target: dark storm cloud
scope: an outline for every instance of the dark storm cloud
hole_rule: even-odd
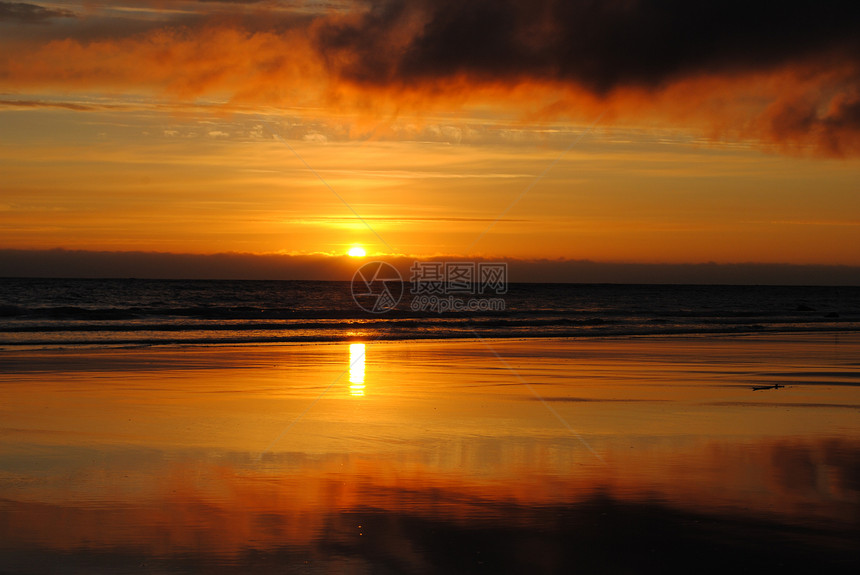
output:
[[[702,3],[683,0],[610,0],[606,1],[516,0],[392,0],[379,3],[356,21],[329,24],[320,31],[318,47],[334,61],[348,62],[341,74],[356,81],[373,83],[412,82],[464,74],[479,79],[532,79],[572,81],[600,94],[619,86],[653,87],[694,74],[761,70],[809,58],[844,57],[860,62],[860,2],[803,2],[768,4],[735,0]],[[405,40],[399,39],[410,27],[414,32]]]
[[[734,0],[718,2],[692,2],[679,0],[385,0],[350,18],[327,18],[320,21],[313,39],[332,76],[366,89],[415,89],[438,93],[465,85],[507,88],[542,84],[568,88],[603,101],[637,91],[635,104],[656,103],[668,91],[686,82],[724,82],[714,91],[713,85],[683,90],[667,101],[670,117],[677,107],[677,117],[687,119],[694,113],[705,119],[714,132],[741,133],[759,139],[764,145],[790,151],[835,156],[860,154],[860,3],[851,1],[819,2],[804,1],[774,4]],[[750,77],[775,79],[763,91],[746,83]],[[625,114],[623,103],[616,98],[612,114]]]
[[[75,14],[71,11],[59,9],[50,9],[34,4],[15,2],[0,2],[0,21],[5,21],[29,23],[34,23],[43,22],[55,18],[66,18],[75,17]]]

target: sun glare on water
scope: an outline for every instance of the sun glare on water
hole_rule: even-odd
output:
[[[349,249],[348,254],[349,256],[354,257],[364,257],[366,254],[366,250],[361,247],[356,246]]]

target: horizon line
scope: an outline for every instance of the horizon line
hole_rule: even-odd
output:
[[[753,262],[620,262],[566,259],[472,256],[433,256],[385,255],[357,257],[321,254],[259,254],[232,252],[205,254],[170,252],[70,250],[63,248],[46,249],[0,249],[0,277],[8,279],[117,279],[349,281],[358,268],[372,261],[386,261],[396,267],[404,279],[410,277],[408,263],[414,261],[484,262],[491,261],[507,263],[510,283],[617,284],[668,285],[749,285],[860,286],[860,265],[815,263]]]

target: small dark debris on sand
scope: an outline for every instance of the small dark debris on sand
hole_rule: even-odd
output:
[[[752,389],[754,391],[762,390],[775,389],[783,388],[786,386],[778,384],[772,384],[774,385],[758,386],[753,386]]]

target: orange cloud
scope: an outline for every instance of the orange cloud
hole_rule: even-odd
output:
[[[27,50],[22,45],[8,53],[0,69],[0,76],[7,87],[20,89],[125,90],[133,92],[159,91],[186,99],[202,96],[247,98],[248,94],[257,93],[259,101],[284,99],[276,91],[285,86],[297,86],[319,74],[308,55],[308,45],[294,34],[276,35],[270,32],[254,32],[226,26],[209,26],[198,29],[164,28],[128,38],[99,40],[88,42],[70,38],[50,41],[34,50]],[[277,77],[281,81],[269,91],[264,90],[268,80]]]

